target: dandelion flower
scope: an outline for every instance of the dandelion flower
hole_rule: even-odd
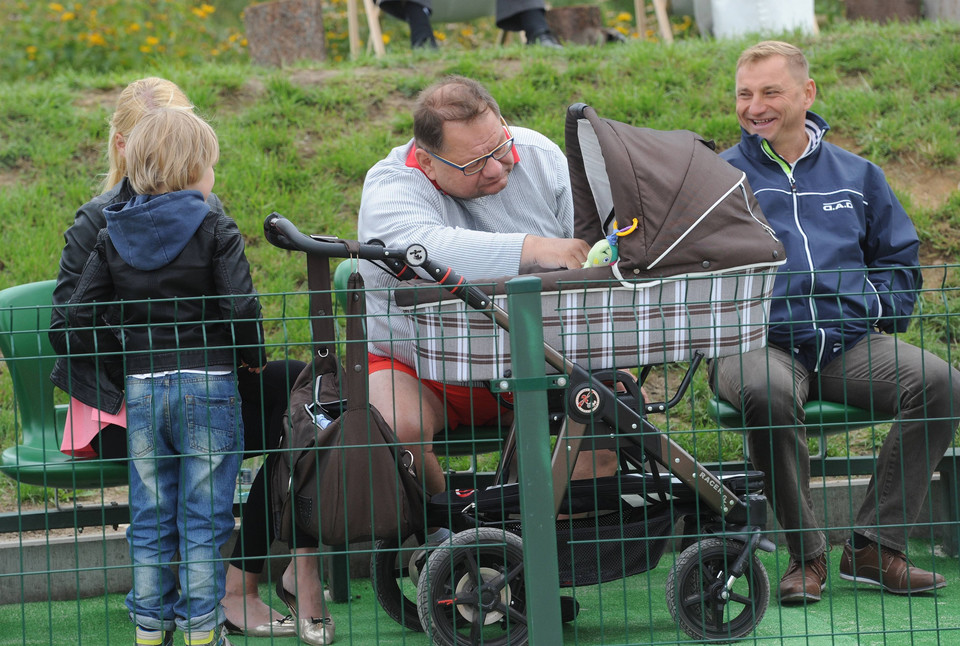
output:
[[[75,13],[71,12],[64,12],[61,16],[61,21],[65,22],[70,21],[75,19],[76,15]]]
[[[33,45],[30,45],[26,47],[26,52],[29,54],[35,54],[39,51],[38,50],[37,46]]]
[[[389,44],[391,39],[390,35],[386,33],[382,33],[382,40],[385,45]]]
[[[434,33],[435,38],[439,41],[445,41],[446,37],[446,34],[435,30]]]
[[[64,11],[64,6],[58,3],[52,3],[48,5],[48,7],[51,11],[59,13]]]
[[[628,22],[632,21],[633,17],[632,15],[626,12],[620,12],[616,17],[616,21],[621,22]]]

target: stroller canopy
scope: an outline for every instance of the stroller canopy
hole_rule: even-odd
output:
[[[660,131],[600,118],[594,109],[584,104],[573,104],[567,111],[565,138],[575,212],[575,236],[593,244],[619,229],[623,231],[637,222],[635,230],[617,238],[618,261],[609,268],[618,279],[646,279],[782,263],[786,259],[784,248],[766,221],[742,171],[731,166],[714,152],[712,143],[689,131]]]

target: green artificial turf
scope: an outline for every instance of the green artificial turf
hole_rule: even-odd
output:
[[[919,542],[911,545],[914,564],[927,569],[933,568],[946,576],[950,584],[943,590],[913,597],[899,597],[841,580],[837,574],[841,551],[837,546],[830,554],[830,579],[822,602],[808,606],[780,607],[776,601],[776,583],[787,564],[787,555],[782,549],[774,554],[760,553],[771,582],[771,602],[755,633],[740,642],[745,644],[826,645],[947,645],[960,643],[960,575],[957,558],[929,556],[929,545]],[[655,570],[598,586],[580,587],[574,591],[582,609],[575,623],[563,626],[564,644],[596,645],[697,643],[677,628],[668,611],[665,596],[666,577],[677,555],[667,552]],[[49,603],[34,603],[0,607],[0,644],[32,646],[71,644],[104,646],[133,643],[133,632],[121,594],[97,598]],[[337,644],[364,646],[382,645],[429,646],[428,636],[403,629],[377,606],[369,580],[352,580],[350,602],[330,605],[337,628]],[[230,636],[233,644],[292,646],[299,643],[298,638],[249,638]],[[264,586],[261,593],[282,611],[282,607]],[[175,644],[183,644],[182,635],[177,634]]]

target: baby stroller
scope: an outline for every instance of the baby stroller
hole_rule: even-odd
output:
[[[646,418],[680,402],[701,360],[761,347],[773,273],[784,251],[766,224],[742,174],[723,162],[693,132],[662,133],[601,119],[582,103],[568,110],[567,137],[579,237],[592,241],[615,235],[618,223],[637,221],[632,233],[617,239],[618,261],[590,268],[541,274],[546,364],[567,379],[560,396],[553,464],[554,509],[568,518],[556,522],[561,586],[591,585],[656,568],[678,521],[684,520],[683,549],[667,579],[667,606],[678,625],[697,640],[734,641],[752,632],[769,604],[769,582],[755,549],[774,550],[760,532],[766,521],[766,499],[759,494],[762,475],[757,472],[713,474]],[[511,463],[516,440],[510,433],[505,442],[494,485],[475,492],[452,492],[427,501],[427,526],[448,526],[454,536],[438,548],[418,550],[408,561],[397,545],[382,541],[373,552],[373,575],[377,596],[387,613],[409,628],[430,630],[435,644],[526,644],[522,538],[516,477]],[[464,374],[469,380],[498,379],[510,374],[509,315],[503,307],[505,278],[481,289],[468,285],[450,268],[437,266],[419,244],[401,250],[354,243],[350,254],[343,242],[306,236],[275,213],[264,222],[268,239],[278,246],[323,256],[374,259],[398,276],[444,276],[436,284],[454,287],[455,295],[422,279],[396,294],[397,304],[418,324],[418,374],[433,379]],[[665,404],[644,402],[636,382],[621,377],[623,368],[640,367],[640,384],[653,364],[691,362],[675,396]],[[569,482],[576,455],[598,437],[609,437],[622,462],[618,476]],[[403,595],[400,582],[409,573],[417,578],[415,601]],[[468,349],[444,330],[470,330]],[[664,151],[675,152],[678,159],[666,165]],[[729,244],[713,240],[721,228]],[[583,542],[593,537],[603,554]]]

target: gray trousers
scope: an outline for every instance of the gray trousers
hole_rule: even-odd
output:
[[[531,9],[545,9],[545,0],[498,0],[496,10],[496,23],[499,28],[509,31],[519,31],[521,28],[518,17],[522,13]],[[379,0],[378,4],[383,11],[400,19],[404,19],[403,6],[409,1],[423,6],[430,10],[432,4],[431,0]],[[470,0],[461,0],[465,2]]]
[[[756,468],[765,472],[765,492],[785,533],[790,556],[802,561],[816,557],[826,551],[826,541],[811,503],[809,456],[802,407],[811,398],[839,402],[873,411],[878,418],[897,418],[877,455],[877,467],[856,518],[856,531],[892,549],[905,550],[907,533],[921,511],[933,472],[953,440],[960,416],[960,373],[938,357],[889,335],[871,334],[818,372],[811,372],[794,361],[789,353],[773,346],[715,361],[711,382],[718,395],[744,412],[750,457]]]

